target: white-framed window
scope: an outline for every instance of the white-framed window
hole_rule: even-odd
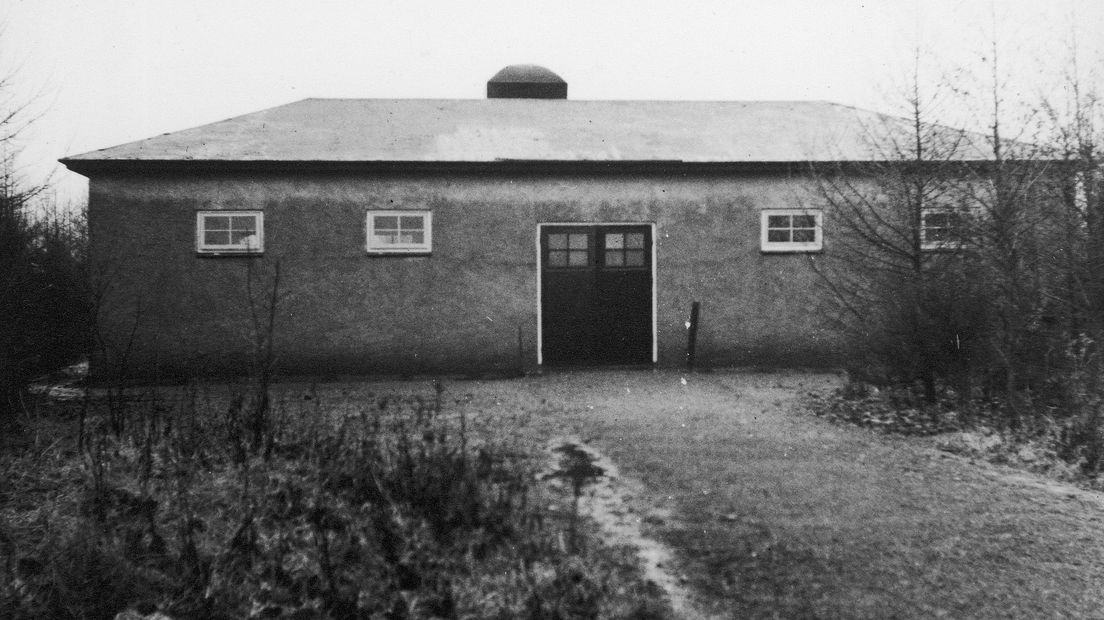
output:
[[[940,207],[923,209],[921,213],[921,249],[926,250],[943,250],[959,248],[966,237],[966,227],[968,223],[968,211],[960,209]]]
[[[766,252],[811,252],[820,251],[823,246],[823,212],[818,209],[769,209],[761,211],[761,251]]]
[[[215,211],[198,211],[196,217],[196,252],[203,254],[259,254],[264,251],[263,211],[241,211],[217,210]]]
[[[430,253],[432,249],[432,213],[427,210],[372,210],[367,212],[367,236],[366,249],[369,254],[407,253]]]

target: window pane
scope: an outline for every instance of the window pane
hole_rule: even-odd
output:
[[[778,230],[770,229],[772,230],[768,230],[768,242],[790,242],[790,231],[786,229]]]
[[[234,230],[230,232],[230,243],[234,245],[246,245],[245,241],[250,238],[254,239],[253,243],[255,244],[255,236],[252,231],[244,230]]]
[[[204,233],[204,245],[212,246],[215,245],[230,245],[230,232],[227,230],[206,230]]]
[[[632,249],[643,248],[645,235],[642,233],[630,233],[626,235],[626,247]]]
[[[548,253],[548,266],[553,267],[563,267],[567,266],[567,258],[568,252],[563,250],[550,250]]]
[[[793,231],[793,242],[802,243],[811,243],[815,241],[815,230],[809,229],[797,229]]]
[[[938,242],[950,240],[950,230],[946,228],[929,228],[924,231],[924,240],[928,242]]]
[[[770,215],[768,218],[768,228],[790,228],[790,220],[791,216],[785,215]]]
[[[419,230],[424,229],[424,222],[422,216],[400,216],[400,226],[402,230]]]
[[[813,215],[795,215],[793,217],[792,224],[794,228],[815,228],[816,224],[816,217]]]
[[[424,232],[417,231],[411,232],[404,231],[399,234],[399,242],[405,244],[420,244],[424,243]]]
[[[949,213],[938,212],[936,213],[927,213],[923,215],[923,226],[932,228],[937,227],[944,227],[949,225],[950,221]]]
[[[645,254],[643,250],[630,250],[626,252],[625,261],[626,265],[634,267],[643,266]]]
[[[230,216],[205,216],[203,220],[205,230],[228,230],[230,227]]]
[[[569,247],[572,249],[588,249],[588,234],[569,234]]]
[[[614,250],[605,252],[605,263],[607,266],[616,267],[623,266],[624,262],[624,255],[619,251]]]
[[[620,249],[624,247],[624,241],[625,243],[624,235],[619,233],[611,233],[605,235],[605,248],[610,249]]]
[[[559,250],[567,248],[567,234],[548,234],[548,245],[549,249]]]
[[[392,245],[397,243],[398,236],[398,232],[394,232],[375,230],[373,237],[373,243],[376,245]]]
[[[588,265],[588,253],[585,251],[580,251],[574,250],[569,252],[569,266],[575,267]]]
[[[394,230],[398,228],[398,216],[374,216],[374,228],[378,230],[382,229],[387,230]]]
[[[256,230],[256,218],[252,216],[231,216],[230,221],[231,229],[237,231],[247,231],[251,232]]]

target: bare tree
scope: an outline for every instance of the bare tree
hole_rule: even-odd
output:
[[[1083,70],[1078,47],[1078,23],[1072,18],[1067,40],[1069,52],[1061,71],[1062,85],[1044,96],[1040,107],[1047,121],[1055,169],[1046,179],[1048,193],[1058,205],[1053,211],[1054,226],[1061,235],[1051,246],[1051,259],[1058,276],[1049,300],[1062,311],[1064,341],[1055,343],[1063,354],[1050,377],[1050,384],[1061,389],[1052,400],[1065,417],[1063,456],[1080,461],[1085,472],[1098,473],[1104,466],[1104,356],[1104,177],[1104,114],[1098,73]]]
[[[1039,107],[1008,99],[1013,91],[1002,68],[995,14],[992,36],[984,61],[988,69],[981,91],[987,106],[988,129],[976,142],[977,151],[984,152],[990,164],[975,169],[974,180],[967,186],[978,212],[973,231],[978,276],[991,313],[985,341],[986,356],[990,366],[985,378],[987,396],[1000,399],[1006,422],[1017,428],[1034,413],[1035,401],[1051,378],[1053,367],[1067,340],[1062,328],[1069,305],[1063,302],[1066,285],[1054,250],[1063,246],[1068,229],[1064,226],[1060,200],[1053,183],[1061,177],[1061,166],[1056,164],[1041,132]]]
[[[18,146],[34,117],[29,103],[20,101],[14,89],[14,74],[10,72],[0,77],[0,318],[0,410],[0,416],[8,415],[23,408],[26,385],[33,376],[53,369],[78,357],[85,349],[84,327],[87,323],[83,269],[85,235],[82,218],[62,214],[49,203],[46,182],[32,183],[21,179],[16,162]]]
[[[954,375],[969,391],[970,361],[979,316],[984,314],[970,288],[967,227],[968,211],[964,205],[963,179],[968,177],[969,144],[966,133],[931,122],[931,110],[939,106],[941,91],[929,96],[920,85],[919,51],[905,96],[908,118],[887,118],[877,126],[867,127],[870,161],[813,167],[817,197],[826,207],[835,242],[825,258],[814,263],[823,286],[828,290],[840,324],[852,342],[853,362],[862,372],[884,380],[904,383],[921,382],[926,399],[935,400],[937,379]]]
[[[1041,106],[1049,126],[1054,159],[1061,163],[1050,177],[1050,192],[1059,199],[1062,206],[1060,222],[1064,224],[1062,242],[1057,249],[1057,258],[1065,272],[1064,283],[1066,287],[1059,299],[1069,307],[1069,330],[1072,336],[1088,335],[1098,342],[1104,334],[1104,100],[1092,73],[1084,74],[1079,56],[1077,29],[1073,26],[1069,38],[1069,56],[1063,71],[1063,83],[1056,95],[1044,97]]]

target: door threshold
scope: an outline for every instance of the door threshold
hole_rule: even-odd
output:
[[[565,372],[592,371],[636,371],[655,370],[659,367],[656,363],[650,363],[628,364],[554,364],[552,365],[544,364],[537,367],[536,372],[539,374],[564,371]]]

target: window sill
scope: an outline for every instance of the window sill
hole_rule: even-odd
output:
[[[239,251],[197,251],[194,255],[198,258],[258,258],[263,257],[264,253],[259,251],[251,251],[247,252]]]
[[[761,248],[761,254],[812,254],[821,253],[824,251],[822,247],[810,248],[793,247],[791,248]]]
[[[967,247],[964,243],[947,243],[923,245],[921,247],[921,251],[925,253],[957,253],[965,251]]]
[[[365,253],[368,257],[391,258],[416,257],[428,257],[432,255],[432,252],[427,250],[409,251],[369,251]]]

